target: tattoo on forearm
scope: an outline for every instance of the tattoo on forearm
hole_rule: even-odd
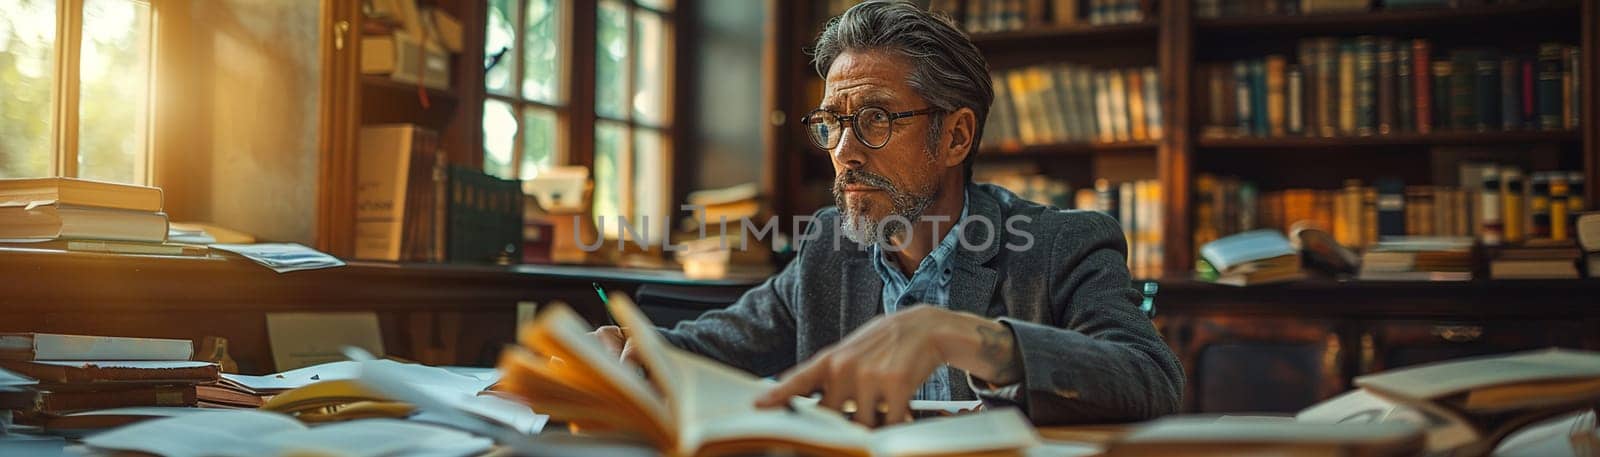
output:
[[[980,325],[976,327],[981,339],[980,353],[993,371],[992,379],[986,379],[992,383],[1009,384],[1020,377],[1018,363],[1011,334],[1003,327],[997,329],[986,325]]]

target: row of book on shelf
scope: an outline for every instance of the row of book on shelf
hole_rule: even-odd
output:
[[[1013,31],[1034,28],[1062,27],[1086,24],[1099,25],[1142,23],[1154,16],[1157,6],[1155,0],[932,0],[928,5],[929,10],[947,14],[969,33],[980,33]]]
[[[516,262],[521,260],[523,233],[524,196],[520,182],[498,179],[471,168],[449,165],[445,150],[439,146],[437,133],[424,127],[408,124],[364,126],[360,131],[355,232],[355,258],[367,260],[440,262]]]
[[[1201,18],[1290,15],[1338,14],[1361,13],[1375,11],[1456,8],[1469,8],[1487,3],[1482,1],[1466,0],[1317,0],[1196,0],[1194,14]],[[1503,0],[1495,3],[1515,3],[1520,0]]]
[[[1209,137],[1271,137],[1294,136],[1331,137],[1429,133],[1442,130],[1473,131],[1576,130],[1581,109],[1581,47],[1545,42],[1535,50],[1510,50],[1503,52],[1490,48],[1460,48],[1437,54],[1429,40],[1368,36],[1350,38],[1320,37],[1300,40],[1297,56],[1269,55],[1263,58],[1203,64],[1200,73],[1206,104],[1202,135]]]
[[[1528,177],[1519,168],[1483,163],[1470,163],[1460,166],[1462,187],[1410,185],[1396,179],[1380,179],[1368,187],[1358,180],[1347,180],[1344,188],[1332,190],[1299,189],[1259,193],[1253,185],[1231,178],[1202,174],[1196,178],[1193,241],[1206,261],[1206,249],[1231,235],[1263,229],[1291,237],[1306,255],[1303,263],[1330,275],[1376,280],[1466,280],[1483,273],[1490,279],[1520,279],[1600,277],[1600,214],[1588,212],[1583,174],[1569,171],[1534,172]],[[1257,265],[1245,275],[1230,278],[1214,264],[1200,268],[1214,279],[1253,283],[1290,278],[1302,261]]]
[[[995,142],[1002,151],[1032,145],[1072,143],[1109,143],[1155,141],[1163,135],[1160,85],[1154,66],[1122,69],[1100,69],[1068,64],[1032,66],[996,72],[993,76],[995,99],[987,119],[985,136]]]
[[[1108,214],[1120,223],[1128,247],[1127,264],[1134,279],[1154,279],[1161,277],[1164,264],[1164,247],[1162,185],[1158,180],[1138,180],[1115,182],[1105,179],[1097,179],[1092,186],[1073,190],[1066,181],[1023,170],[989,167],[975,171],[975,180],[1003,187],[1028,200],[1058,207],[1098,211]]]

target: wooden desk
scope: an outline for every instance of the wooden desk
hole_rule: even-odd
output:
[[[517,303],[566,302],[594,324],[606,321],[592,285],[631,292],[643,283],[743,290],[761,282],[765,277],[741,277],[712,281],[689,280],[679,272],[630,270],[617,268],[528,265],[510,266],[352,262],[347,267],[279,274],[241,258],[215,254],[202,258],[117,255],[6,247],[0,249],[0,331],[74,333],[201,340],[205,335],[229,338],[231,354],[246,374],[274,372],[266,331],[265,313],[377,311],[389,354],[433,364],[492,365],[502,345],[513,341]]]

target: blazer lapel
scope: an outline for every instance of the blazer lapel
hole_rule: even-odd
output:
[[[849,259],[844,263],[839,284],[845,296],[840,305],[841,340],[852,330],[860,327],[873,318],[883,313],[882,296],[882,280],[869,262],[873,260],[868,256],[859,256]]]
[[[968,218],[985,218],[991,224],[977,223],[968,223],[961,226],[966,240],[974,244],[974,249],[969,249],[964,245],[958,247],[954,261],[954,271],[950,283],[949,309],[991,318],[989,308],[999,277],[997,271],[987,265],[1006,241],[1003,235],[1004,221],[998,202],[987,192],[974,186],[967,193],[969,199]]]

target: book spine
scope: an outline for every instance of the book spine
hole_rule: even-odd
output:
[[[1362,136],[1368,136],[1375,133],[1377,123],[1376,114],[1377,46],[1376,38],[1372,36],[1357,37],[1355,88],[1356,92],[1355,109],[1355,134]]]
[[[1285,72],[1286,96],[1286,132],[1290,135],[1303,135],[1305,130],[1305,123],[1303,118],[1304,108],[1304,77],[1300,66],[1290,65]]]
[[[1355,134],[1357,129],[1356,98],[1361,97],[1356,92],[1358,86],[1357,82],[1356,42],[1347,40],[1340,43],[1338,58],[1338,128],[1339,134],[1346,135]]]
[[[1569,188],[1566,172],[1550,172],[1549,181],[1549,203],[1550,239],[1557,241],[1567,241],[1570,237],[1570,213],[1568,205]]]
[[[1528,202],[1528,210],[1531,223],[1528,228],[1527,236],[1531,239],[1549,238],[1551,234],[1550,189],[1550,174],[1545,172],[1533,173],[1530,180],[1531,184],[1531,190]]]
[[[1112,121],[1112,109],[1109,98],[1110,86],[1106,72],[1096,71],[1094,75],[1094,94],[1096,105],[1097,124],[1100,141],[1104,143],[1112,143],[1116,141],[1114,125]]]
[[[1131,138],[1136,141],[1145,141],[1149,139],[1146,127],[1145,110],[1143,91],[1142,71],[1138,68],[1131,68],[1126,71],[1125,77],[1127,84],[1125,92],[1127,100],[1130,131]]]
[[[1078,94],[1081,99],[1079,108],[1084,118],[1084,126],[1087,130],[1086,137],[1090,141],[1094,141],[1098,138],[1101,127],[1096,103],[1093,70],[1086,67],[1074,68],[1073,75],[1074,83],[1077,87]]]
[[[1502,234],[1503,242],[1513,244],[1519,243],[1523,240],[1524,230],[1524,220],[1523,202],[1524,182],[1520,170],[1514,169],[1501,169],[1500,174],[1500,182]]]
[[[1476,68],[1477,60],[1475,51],[1465,50],[1459,50],[1451,52],[1452,74],[1450,92],[1450,125],[1456,129],[1472,129],[1476,127],[1478,116],[1475,103],[1476,95],[1474,87],[1476,82]]]
[[[1453,66],[1451,62],[1446,60],[1432,62],[1432,97],[1433,107],[1431,115],[1436,129],[1447,130],[1457,127],[1452,123],[1452,104]]]
[[[1395,88],[1396,80],[1396,58],[1393,39],[1383,38],[1378,41],[1377,96],[1377,133],[1383,135],[1389,134],[1396,130],[1396,92]]]
[[[1570,46],[1566,47],[1566,66],[1567,95],[1564,99],[1567,115],[1566,129],[1575,130],[1580,129],[1581,108],[1583,104],[1580,98],[1582,90],[1581,53],[1581,47]]]
[[[1560,44],[1540,44],[1538,60],[1538,84],[1536,89],[1537,93],[1539,122],[1540,128],[1544,130],[1559,130],[1564,126],[1562,115],[1562,48]]]
[[[1336,40],[1329,38],[1319,39],[1317,47],[1318,66],[1317,101],[1319,124],[1319,134],[1323,137],[1332,137],[1337,135],[1339,123],[1338,97],[1339,77]]]
[[[1312,39],[1301,39],[1298,44],[1297,49],[1298,67],[1301,73],[1302,87],[1301,117],[1306,127],[1304,133],[1310,136],[1315,136],[1319,125],[1320,125],[1316,110],[1316,96],[1317,66],[1316,41]]]
[[[1507,131],[1517,130],[1521,128],[1522,120],[1521,93],[1521,71],[1518,58],[1508,57],[1500,60],[1500,81],[1501,129]]]
[[[1251,60],[1249,65],[1250,77],[1252,126],[1251,131],[1255,136],[1264,137],[1269,135],[1267,89],[1265,63],[1264,59]]]
[[[1500,81],[1500,68],[1499,59],[1492,53],[1486,53],[1478,56],[1476,63],[1476,83],[1474,87],[1476,119],[1476,127],[1478,131],[1487,131],[1501,127],[1501,114],[1500,97],[1498,93],[1502,85]]]
[[[1395,51],[1396,60],[1394,74],[1395,131],[1408,133],[1416,130],[1416,120],[1414,112],[1415,100],[1412,53],[1407,44],[1401,43]]]
[[[1377,228],[1379,237],[1390,236],[1403,236],[1407,234],[1406,217],[1406,198],[1404,184],[1396,179],[1389,178],[1378,180],[1375,184],[1378,193],[1376,205],[1378,213]]]
[[[1155,67],[1144,67],[1143,76],[1146,118],[1148,135],[1151,140],[1160,140],[1164,133],[1161,102],[1159,78]]]
[[[1249,135],[1252,130],[1252,111],[1250,67],[1248,61],[1236,61],[1233,68],[1234,84],[1236,91],[1236,111],[1239,133],[1243,135]]]
[[[1433,127],[1432,84],[1430,57],[1430,44],[1427,40],[1417,39],[1411,41],[1412,61],[1413,111],[1415,132],[1424,134],[1430,133]]]
[[[1271,136],[1278,137],[1284,136],[1286,132],[1286,91],[1285,82],[1286,61],[1285,57],[1280,55],[1271,55],[1266,58],[1265,63],[1266,89],[1266,101],[1268,132]]]
[[[1115,141],[1122,142],[1130,141],[1131,137],[1128,119],[1128,113],[1126,83],[1125,77],[1121,71],[1110,70],[1107,76],[1110,84],[1108,95],[1113,108],[1112,113],[1112,121],[1114,125]]]
[[[1538,76],[1535,70],[1535,63],[1533,59],[1524,58],[1520,60],[1521,71],[1522,125],[1524,129],[1535,130],[1540,129],[1536,90]]]

